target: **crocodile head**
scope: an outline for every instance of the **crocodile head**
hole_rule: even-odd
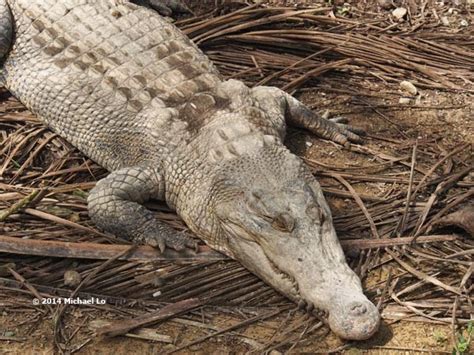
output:
[[[377,308],[364,296],[359,277],[349,268],[335,232],[330,211],[319,185],[300,160],[281,146],[265,150],[256,156],[246,156],[223,166],[219,177],[214,184],[214,210],[217,217],[220,233],[219,249],[240,262],[250,270],[289,298],[309,309],[314,309],[324,314],[331,329],[339,336],[346,339],[361,340],[371,337],[378,329],[380,318]]]

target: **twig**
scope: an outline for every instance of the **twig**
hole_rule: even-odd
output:
[[[6,220],[10,215],[16,213],[21,210],[23,209],[29,204],[37,197],[41,190],[39,189],[34,189],[26,196],[19,201],[15,203],[10,207],[4,210],[0,210],[0,222],[2,222]]]
[[[117,260],[127,260],[132,261],[136,260],[173,261],[225,260],[227,257],[213,250],[206,246],[200,246],[197,253],[188,248],[182,251],[178,252],[168,248],[162,253],[155,248],[148,246],[141,246],[128,253],[127,252],[131,246],[127,245],[104,244],[83,242],[77,243],[43,240],[26,239],[14,237],[0,236],[0,252],[4,252],[25,255],[33,255],[54,257],[107,260],[119,254],[121,255]]]
[[[370,214],[365,206],[363,202],[351,185],[339,174],[334,173],[330,175],[338,180],[341,183],[347,188],[352,195],[354,199],[363,212],[369,223],[372,234],[374,238],[379,239],[380,237],[374,222]]]
[[[8,267],[8,271],[13,275],[15,279],[22,283],[29,291],[37,299],[41,301],[44,297],[38,292],[34,286],[29,283],[26,279],[14,270],[12,268]],[[51,306],[47,304],[45,305],[52,314],[53,310]]]
[[[395,255],[395,253],[388,249],[386,249],[387,253],[391,255],[404,269],[415,276],[419,279],[433,284],[444,289],[457,295],[461,295],[461,290],[455,287],[447,285],[439,280],[420,271],[414,268],[407,263],[403,261]]]
[[[134,318],[130,320],[122,320],[115,322],[113,322],[109,325],[97,330],[97,335],[101,335],[109,337],[112,337],[129,333],[131,330],[169,319],[177,315],[191,310],[203,305],[205,301],[193,298],[195,299],[189,299],[170,304],[164,307],[157,312],[140,317]]]
[[[96,268],[82,280],[78,286],[74,290],[71,294],[69,298],[74,298],[78,294],[80,290],[83,286],[88,284],[93,277],[100,272],[105,269],[111,264],[122,256],[127,254],[135,249],[137,247],[133,246],[126,250],[116,255],[100,265],[100,266]],[[54,322],[54,340],[55,344],[58,349],[62,349],[63,345],[60,338],[62,333],[60,329],[61,322],[62,316],[66,308],[66,304],[60,304],[53,318]]]
[[[428,350],[420,348],[403,347],[393,346],[381,346],[375,345],[375,346],[370,347],[374,349],[387,350],[394,350],[398,352],[414,352],[429,353],[431,354],[435,352],[432,350]],[[436,350],[435,353],[440,354],[451,354],[451,352],[446,351]]]
[[[51,214],[46,212],[31,208],[25,208],[24,212],[33,216],[53,222],[67,226],[71,228],[75,228],[81,230],[101,236],[108,236],[92,228],[86,227],[79,224],[57,216]]]
[[[435,172],[438,167],[448,159],[457,154],[466,150],[470,145],[469,143],[463,145],[456,149],[455,149],[437,161],[432,167],[422,178],[416,187],[414,191],[414,194],[416,194],[427,179]]]
[[[411,244],[414,238],[410,237],[401,237],[399,238],[391,238],[369,239],[346,239],[340,241],[342,247],[346,250],[357,250],[374,249],[398,246]],[[422,236],[418,237],[416,242],[419,244],[428,243],[442,242],[453,241],[461,238],[454,234],[450,235],[432,235]]]
[[[456,297],[454,299],[452,310],[451,330],[451,340],[453,348],[454,349],[456,350],[456,354],[460,354],[458,347],[457,348],[456,329],[456,313],[458,305],[459,299],[460,298]]]
[[[5,341],[20,342],[24,342],[28,339],[27,338],[21,337],[8,336],[4,336],[0,335],[0,341]]]
[[[435,190],[431,195],[422,213],[421,213],[416,225],[414,234],[415,238],[421,233],[423,225],[427,218],[431,208],[441,194],[442,194],[453,185],[460,179],[461,179],[474,169],[474,164],[465,168],[459,172],[453,175],[439,183]]]
[[[283,308],[275,311],[264,314],[258,315],[247,320],[234,325],[223,329],[214,333],[204,336],[180,346],[167,353],[168,354],[174,353],[182,350],[189,347],[202,342],[208,339],[218,335],[233,331],[244,326],[249,325],[258,321],[264,320],[277,315],[287,308]]]
[[[416,161],[416,154],[418,142],[416,140],[413,148],[411,165],[408,189],[406,200],[406,205],[401,219],[399,223],[395,228],[394,233],[399,237],[405,232],[406,221],[412,198],[412,187]]]

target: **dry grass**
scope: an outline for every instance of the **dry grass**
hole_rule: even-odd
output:
[[[407,320],[452,325],[454,334],[457,328],[473,319],[472,284],[474,240],[465,237],[472,231],[474,183],[471,178],[473,168],[472,147],[469,143],[456,147],[442,147],[436,138],[416,140],[369,100],[392,96],[400,80],[411,80],[418,88],[473,92],[474,57],[471,28],[460,31],[433,31],[435,20],[429,7],[411,9],[409,21],[392,23],[382,16],[369,20],[355,10],[352,17],[327,16],[331,8],[321,7],[316,9],[270,8],[251,6],[227,13],[221,8],[212,13],[181,21],[179,25],[211,56],[226,77],[241,78],[251,85],[262,84],[279,86],[293,92],[316,83],[328,91],[353,95],[369,102],[365,110],[378,110],[383,120],[400,135],[396,138],[371,135],[370,139],[384,144],[384,151],[370,146],[354,146],[351,152],[371,163],[345,168],[306,157],[306,161],[323,184],[326,194],[352,200],[350,210],[335,217],[335,224],[352,266],[363,279],[374,275],[365,286],[366,294],[379,306],[386,324]],[[202,245],[203,258],[190,254],[184,257],[172,252],[155,260],[156,253],[143,247],[130,251],[127,243],[96,230],[89,220],[85,201],[87,193],[106,172],[45,127],[19,103],[4,92],[0,112],[0,235],[0,302],[11,310],[30,312],[35,320],[53,316],[55,345],[61,351],[78,350],[89,342],[75,339],[78,330],[65,327],[63,315],[70,309],[64,306],[33,307],[31,297],[72,296],[86,297],[93,295],[107,300],[107,304],[91,307],[124,318],[148,319],[150,311],[169,303],[179,305],[172,309],[176,314],[183,311],[182,305],[194,309],[178,319],[189,327],[211,328],[210,335],[183,340],[174,350],[187,348],[221,334],[243,342],[254,352],[297,349],[324,328],[324,320],[294,311],[293,305],[235,262],[219,256]],[[271,337],[253,338],[239,331],[259,321],[263,327],[278,314],[287,314],[286,327]],[[153,202],[150,206],[160,219],[178,229],[185,228],[183,222],[163,205]],[[209,314],[237,314],[242,321],[228,327],[212,328],[206,320]],[[362,183],[378,183],[394,187],[382,194],[360,193],[354,186]],[[63,276],[68,268],[79,272],[83,281],[74,291],[65,286]],[[367,83],[385,84],[386,92],[371,91]],[[201,300],[191,307],[185,302],[196,298]],[[454,211],[462,211],[463,215],[449,215]]]

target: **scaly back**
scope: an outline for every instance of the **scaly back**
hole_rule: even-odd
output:
[[[14,43],[4,65],[4,78],[6,87],[55,131],[97,162],[110,170],[137,164],[144,160],[155,160],[187,138],[187,132],[183,131],[189,123],[180,120],[179,110],[197,94],[209,91],[220,82],[219,74],[207,57],[182,33],[155,12],[124,1],[102,0],[8,0],[15,28]]]

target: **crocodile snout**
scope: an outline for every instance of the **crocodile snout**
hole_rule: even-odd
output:
[[[367,313],[368,310],[366,305],[360,302],[355,302],[349,306],[349,314],[352,316],[360,316],[366,313]]]
[[[328,321],[331,328],[341,338],[353,340],[364,340],[370,338],[378,329],[380,322],[380,316],[376,307],[368,300],[357,300],[341,306],[329,311],[329,316]]]

